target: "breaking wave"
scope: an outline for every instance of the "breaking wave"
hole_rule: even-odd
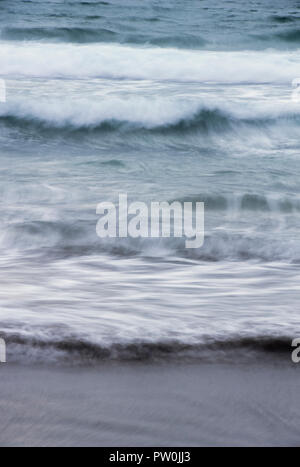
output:
[[[77,43],[109,42],[112,42],[117,35],[115,32],[108,29],[94,28],[82,28],[78,27],[76,28],[60,27],[44,28],[36,27],[34,28],[4,28],[1,32],[1,40],[8,40],[31,41],[39,40],[52,41],[61,41]]]
[[[300,114],[292,103],[265,105],[261,107],[256,105],[246,107],[244,104],[237,105],[221,104],[214,106],[213,102],[207,103],[158,99],[137,98],[131,99],[112,99],[84,100],[75,101],[67,100],[41,100],[35,101],[25,100],[3,104],[0,109],[0,121],[5,124],[15,126],[32,126],[50,130],[59,129],[70,131],[83,130],[104,130],[108,131],[121,130],[136,131],[136,130],[184,132],[189,131],[218,131],[235,130],[247,127],[257,129],[267,128],[279,124],[299,128],[300,120]]]
[[[170,47],[174,46],[180,48],[202,48],[207,42],[203,38],[195,34],[174,35],[162,34],[158,34],[151,38],[146,34],[127,34],[99,27],[91,26],[89,27],[28,27],[24,28],[20,27],[9,27],[2,29],[0,36],[2,40],[25,41],[65,42],[81,44],[96,43],[103,43],[144,44],[156,46]],[[87,16],[86,20],[95,20],[102,17],[97,16]]]
[[[299,75],[300,57],[297,51],[289,52],[259,51],[228,52],[200,50],[184,50],[172,48],[148,47],[133,47],[114,44],[79,44],[24,42],[6,42],[2,41],[0,52],[1,76],[14,76],[52,78],[93,78],[151,80],[162,80],[184,82],[257,83],[289,83]]]

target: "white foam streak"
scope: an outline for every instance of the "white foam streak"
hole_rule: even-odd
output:
[[[162,48],[151,48],[133,47],[108,44],[98,44],[78,45],[70,44],[14,43],[0,42],[0,76],[15,76],[51,78],[55,77],[68,78],[91,78],[169,80],[174,80],[180,82],[194,81],[198,82],[249,83],[285,83],[290,82],[300,74],[300,55],[298,51],[288,52],[262,51],[224,52],[185,50]]]

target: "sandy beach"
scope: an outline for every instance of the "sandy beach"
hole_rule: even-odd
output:
[[[85,369],[28,367],[1,365],[0,406],[2,426],[0,441],[1,446],[202,446],[298,446],[300,441],[300,397],[300,367],[288,364],[284,366],[251,364],[247,367],[228,365],[184,365],[107,364],[94,368]]]

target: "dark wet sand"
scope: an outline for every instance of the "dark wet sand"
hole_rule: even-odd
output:
[[[300,365],[273,366],[251,365],[242,367],[231,365],[174,365],[111,365],[105,365],[91,369],[71,369],[10,366],[2,364],[0,368],[1,378],[0,392],[1,446],[173,446],[280,445],[293,446],[300,445]]]

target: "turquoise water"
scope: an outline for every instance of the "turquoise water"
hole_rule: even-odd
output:
[[[66,356],[73,358],[225,358],[233,359],[237,347],[265,354],[269,350],[289,350],[289,343],[298,333],[300,192],[299,186],[300,102],[293,98],[292,80],[300,77],[300,4],[296,1],[215,2],[190,0],[186,1],[18,1],[1,1],[0,40],[0,77],[6,81],[7,102],[0,104],[1,302],[1,333],[9,342],[10,359],[56,360]],[[117,201],[119,193],[127,193],[131,201],[205,201],[206,241],[201,249],[186,250],[184,239],[98,239],[96,205],[103,201]]]

